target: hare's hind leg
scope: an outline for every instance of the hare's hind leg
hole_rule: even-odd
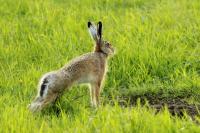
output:
[[[47,93],[46,96],[42,97],[43,96],[37,96],[33,102],[29,105],[29,109],[33,112],[41,111],[41,110],[47,106],[52,103],[57,99],[59,95],[56,93]]]
[[[60,93],[55,86],[54,82],[51,81],[51,79],[45,78],[41,81],[41,83],[38,90],[38,94],[34,101],[30,104],[29,109],[33,112],[39,111],[41,110],[48,105],[53,102],[57,99]]]
[[[41,102],[40,110],[41,110],[47,106],[55,101],[56,101],[57,97],[58,99],[58,95],[59,94],[55,93],[50,94],[50,93],[46,95]]]
[[[30,103],[28,107],[30,111],[35,112],[39,110],[40,110],[42,99],[43,101],[42,97],[38,96],[37,96],[31,104]]]
[[[55,99],[57,99],[59,95],[56,93],[47,93],[47,95],[43,97],[39,96],[37,96],[33,102],[29,105],[29,109],[33,112],[41,111],[41,110],[47,106],[55,101],[57,100]]]

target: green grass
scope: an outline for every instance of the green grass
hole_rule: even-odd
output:
[[[167,110],[154,116],[154,111],[139,106],[134,108],[122,108],[117,105],[113,106],[108,105],[102,106],[98,109],[89,108],[89,92],[86,86],[74,86],[73,89],[65,94],[57,105],[61,110],[61,114],[56,116],[55,111],[50,108],[45,112],[34,115],[28,111],[26,107],[36,95],[38,79],[45,73],[60,68],[71,59],[86,52],[90,52],[93,48],[93,44],[87,30],[87,20],[98,22],[100,19],[103,23],[103,30],[104,38],[110,41],[117,50],[116,54],[109,62],[109,68],[101,96],[102,101],[112,94],[113,96],[143,94],[143,93],[163,91],[165,95],[179,95],[183,96],[189,94],[199,103],[200,87],[200,7],[199,0],[127,0],[97,0],[93,1],[87,0],[50,0],[46,1],[40,0],[0,0],[0,96],[0,132],[98,132],[200,132],[200,127],[193,122],[187,117],[183,119],[170,116]],[[82,94],[82,97],[75,99]]]

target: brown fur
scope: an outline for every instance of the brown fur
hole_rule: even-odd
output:
[[[95,52],[102,52],[100,46],[101,45],[96,45],[94,51]]]

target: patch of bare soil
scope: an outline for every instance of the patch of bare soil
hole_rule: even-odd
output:
[[[163,95],[159,93],[157,94],[151,94],[147,93],[142,95],[126,96],[116,97],[116,99],[119,105],[125,107],[131,107],[136,106],[138,101],[140,101],[140,104],[143,105],[148,105],[148,107],[155,109],[157,113],[164,109],[166,107],[167,107],[171,115],[174,116],[176,115],[180,117],[183,117],[185,112],[194,120],[195,118],[195,116],[200,116],[200,104],[194,104],[188,103],[184,98],[186,97],[177,96],[176,98],[175,96],[169,97],[170,96],[166,97],[162,96]],[[111,99],[111,102],[109,103],[113,104]]]

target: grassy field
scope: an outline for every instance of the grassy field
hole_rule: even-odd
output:
[[[156,93],[162,91],[162,95],[169,97],[181,96],[193,103],[200,103],[200,11],[200,0],[93,0],[5,0],[0,0],[0,132],[4,133],[9,132],[88,132],[162,132],[200,132],[200,126],[195,124],[189,117],[180,118],[171,116],[167,110],[165,110],[155,115],[155,111],[144,107],[138,106],[131,108],[122,108],[117,103],[113,106],[106,104],[96,109],[90,107],[89,91],[86,86],[76,86],[64,95],[56,105],[61,111],[58,117],[51,107],[41,113],[33,114],[27,110],[27,106],[35,96],[37,91],[37,84],[40,77],[45,73],[60,68],[71,59],[86,52],[90,52],[93,48],[93,43],[88,33],[87,26],[87,21],[102,21],[104,25],[104,38],[110,41],[117,50],[116,54],[109,62],[109,68],[101,96],[101,101],[108,101],[108,96],[130,96],[147,94],[151,92]],[[200,118],[195,118],[200,121]]]

